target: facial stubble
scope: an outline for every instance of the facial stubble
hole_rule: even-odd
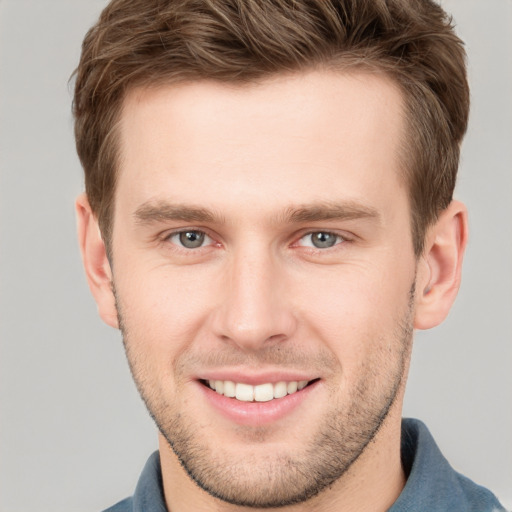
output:
[[[384,352],[379,357],[393,358],[395,364],[382,381],[375,378],[375,367],[369,362],[364,362],[362,374],[348,404],[339,399],[339,390],[331,389],[333,406],[317,422],[317,431],[302,454],[266,450],[265,441],[270,433],[263,428],[245,432],[254,446],[254,455],[236,458],[228,454],[216,454],[211,444],[215,444],[209,432],[202,436],[200,426],[180,410],[177,400],[169,401],[162,390],[151,386],[145,359],[136,353],[134,346],[144,346],[144,341],[132,342],[118,298],[113,287],[119,322],[128,362],[137,388],[151,416],[185,471],[199,487],[214,497],[237,506],[260,508],[277,508],[304,502],[319,494],[343,476],[375,438],[394,404],[406,377],[412,344],[414,305],[414,282],[409,293],[407,310],[397,322],[391,339],[386,343],[375,344]],[[264,362],[272,361],[272,355],[267,350]],[[282,361],[284,351],[280,350],[276,359]]]

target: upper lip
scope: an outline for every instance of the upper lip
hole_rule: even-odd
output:
[[[243,369],[220,369],[206,371],[197,376],[197,380],[202,380],[207,381],[211,380],[230,381],[238,383],[242,383],[249,384],[254,386],[266,383],[270,383],[274,384],[279,382],[310,381],[319,378],[319,376],[301,371],[283,370],[261,371],[257,372]]]

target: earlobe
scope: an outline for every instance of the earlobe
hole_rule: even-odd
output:
[[[75,204],[77,217],[77,225],[79,244],[88,283],[98,307],[98,311],[103,321],[114,328],[118,328],[117,313],[112,285],[112,271],[107,256],[105,245],[101,235],[97,220],[91,209],[86,195],[82,194],[77,199]]]
[[[424,252],[419,261],[416,284],[416,305],[414,327],[418,329],[428,329],[440,324],[447,316],[458,292],[460,284],[463,258],[468,236],[467,210],[463,204],[457,201],[453,201],[442,213],[437,221],[427,232]]]

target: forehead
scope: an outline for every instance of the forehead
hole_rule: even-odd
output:
[[[337,201],[336,195],[351,201],[378,199],[379,195],[393,194],[402,188],[399,176],[399,150],[403,134],[403,101],[398,87],[385,76],[363,72],[338,72],[319,71],[272,78],[260,83],[238,86],[208,81],[133,90],[126,97],[121,119],[121,156],[116,199],[134,210],[144,202],[162,200],[180,203],[205,204],[214,208],[228,209],[233,197],[244,197],[244,203],[232,207],[261,210],[263,205],[277,209],[313,201]]]

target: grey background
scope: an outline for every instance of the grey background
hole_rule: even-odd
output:
[[[0,512],[100,510],[131,493],[148,454],[156,447],[156,432],[134,388],[125,362],[118,332],[101,324],[85,281],[76,241],[73,200],[82,189],[81,171],[74,149],[67,80],[78,60],[81,39],[106,2],[95,0],[0,0],[0,508]],[[453,467],[492,490],[512,509],[512,44],[512,0],[446,0],[444,6],[454,14],[459,33],[467,42],[473,101],[470,129],[464,145],[457,194],[470,208],[471,238],[467,255],[462,289],[451,315],[441,327],[417,336],[404,414],[425,420]]]

